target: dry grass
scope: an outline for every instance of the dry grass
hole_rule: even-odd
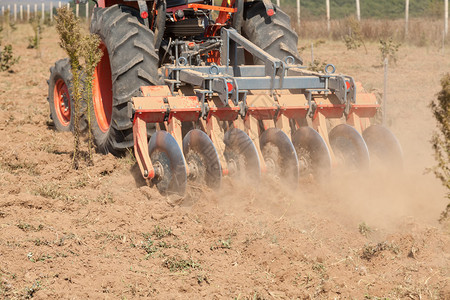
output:
[[[381,39],[387,39],[392,38],[396,41],[421,47],[428,46],[436,46],[441,47],[443,40],[443,21],[421,18],[410,20],[408,32],[408,37],[405,36],[405,25],[404,20],[393,20],[373,19],[361,20],[360,24],[361,32],[361,36],[364,41],[377,41]],[[327,26],[326,20],[302,20],[300,29],[295,23],[296,17],[291,14],[291,19],[299,35],[300,40],[305,39],[319,39],[330,38],[334,40],[343,40],[346,35],[348,35],[351,29],[347,19],[335,20],[331,20],[331,29],[328,33]],[[449,39],[447,35],[446,42],[447,44]]]

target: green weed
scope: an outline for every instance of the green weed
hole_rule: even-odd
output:
[[[163,261],[163,266],[167,268],[172,272],[181,271],[186,271],[192,269],[200,268],[200,264],[190,259],[185,260],[178,257],[170,257]]]
[[[166,237],[171,236],[173,235],[172,230],[169,228],[165,228],[158,226],[156,226],[151,235],[153,236],[157,239],[161,239]]]
[[[42,240],[38,238],[37,237],[34,241],[33,239],[33,243],[37,246],[41,246],[46,245],[44,246],[50,245],[50,242],[46,240]]]
[[[222,239],[214,243],[214,245],[210,247],[211,250],[220,249],[231,249],[231,240],[230,238],[225,240],[223,239]]]
[[[34,297],[35,293],[41,289],[41,286],[40,281],[35,281],[31,287],[26,287],[25,292],[25,299],[30,299]]]
[[[210,283],[209,280],[207,276],[207,274],[203,273],[199,273],[201,274],[197,274],[196,279],[197,279],[197,283],[200,285],[205,282],[205,283],[209,284]]]
[[[36,227],[27,223],[23,223],[21,222],[15,225],[20,229],[25,232],[29,232],[31,231],[36,232],[40,231],[45,227],[41,224],[40,224]]]
[[[364,222],[363,221],[360,225],[359,223],[359,228],[358,228],[361,235],[366,236],[364,237],[368,237],[372,232],[372,229]]]
[[[390,251],[395,254],[399,254],[399,250],[398,247],[394,244],[389,244],[385,242],[384,242],[373,245],[367,245],[363,248],[361,256],[361,258],[365,259],[369,261],[374,257],[378,256],[381,252],[386,251]]]
[[[103,193],[96,198],[95,202],[98,202],[102,204],[111,204],[115,202],[114,197],[113,199],[113,194],[109,192],[105,192],[107,193]]]
[[[324,72],[325,67],[327,64],[327,63],[322,61],[318,59],[314,59],[314,61],[310,63],[307,69],[311,71],[318,72]]]
[[[38,256],[35,257],[33,253],[31,252],[30,251],[27,255],[27,257],[30,261],[34,263],[39,262],[45,261],[54,258],[48,254],[42,254]]]
[[[43,184],[39,186],[34,190],[34,194],[37,195],[41,196],[45,198],[50,198],[50,199],[66,201],[71,201],[75,200],[75,198],[67,193],[66,191],[62,190],[60,186],[56,184],[48,183],[47,184]]]

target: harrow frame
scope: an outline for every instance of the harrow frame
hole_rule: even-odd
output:
[[[193,122],[209,136],[218,151],[222,172],[225,176],[230,171],[224,156],[223,126],[240,129],[247,133],[257,148],[262,173],[267,169],[261,152],[260,137],[264,130],[274,127],[282,131],[290,138],[298,127],[308,125],[318,132],[325,142],[330,152],[331,162],[335,160],[328,136],[327,119],[337,119],[352,126],[361,134],[370,124],[370,118],[374,117],[379,107],[375,95],[364,92],[360,84],[356,84],[351,76],[334,74],[335,66],[327,65],[324,73],[310,72],[301,65],[291,64],[293,58],[288,57],[283,61],[275,58],[258,47],[233,29],[222,28],[221,35],[221,65],[193,66],[188,64],[188,58],[177,56],[175,65],[165,65],[162,69],[166,86],[141,86],[141,96],[132,98],[134,114],[133,129],[135,155],[142,174],[145,179],[151,179],[161,175],[158,167],[154,167],[148,153],[147,132],[147,123],[154,123],[157,129],[164,127],[175,139],[180,148],[183,148],[182,122]],[[238,65],[239,57],[243,56],[244,50],[264,61],[264,65],[254,66]]]

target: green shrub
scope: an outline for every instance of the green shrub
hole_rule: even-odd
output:
[[[347,50],[357,49],[361,46],[363,45],[365,49],[366,54],[367,53],[367,49],[364,42],[360,24],[354,17],[350,17],[346,19],[346,24],[349,29],[349,34],[345,35],[343,39],[347,48]]]
[[[88,123],[88,152],[87,161],[88,165],[93,165],[93,154],[92,152],[93,142],[91,122],[91,109],[90,98],[92,94],[92,82],[95,68],[103,55],[99,47],[100,40],[98,36],[89,34],[83,34],[81,31],[80,19],[76,18],[71,10],[65,7],[58,10],[58,16],[56,20],[56,28],[60,36],[60,45],[66,52],[69,57],[73,77],[72,92],[74,103],[74,145],[73,166],[76,170],[79,166],[79,161],[81,157],[80,146],[80,137],[81,133],[80,124],[82,101],[86,101]],[[82,85],[82,76],[84,76],[86,84]]]
[[[10,71],[12,66],[17,63],[19,62],[20,57],[15,58],[13,54],[12,45],[8,44],[4,46],[3,51],[0,51],[0,71]]]
[[[397,62],[397,53],[401,44],[393,41],[392,37],[387,40],[380,39],[380,43],[379,48],[381,55],[381,62],[383,63],[385,60],[387,58],[395,63]]]
[[[39,18],[32,18],[30,21],[30,23],[33,29],[34,35],[35,36],[31,37],[28,38],[29,42],[28,49],[39,49],[40,44],[40,40],[42,39],[41,35],[43,30],[43,28],[41,25]]]
[[[441,182],[447,190],[446,198],[450,199],[450,73],[447,73],[441,80],[442,89],[438,94],[436,99],[430,105],[434,116],[437,121],[437,126],[439,131],[434,133],[431,140],[435,158],[437,164],[431,169],[435,175]],[[441,221],[449,217],[450,202],[441,216]]]

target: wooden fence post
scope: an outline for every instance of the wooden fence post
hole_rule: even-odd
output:
[[[76,14],[75,14],[78,19],[79,16],[79,4],[76,4]]]
[[[445,0],[444,9],[444,27],[445,35],[449,34],[448,33],[448,0]]]
[[[34,17],[37,18],[38,18],[38,6],[36,3],[34,6]]]
[[[359,21],[361,20],[360,13],[360,0],[356,0],[356,8],[357,20]]]
[[[20,5],[19,8],[19,12],[20,20],[23,21],[23,5]]]
[[[408,29],[409,13],[409,0],[406,0],[405,7],[405,37],[409,36],[408,35]]]
[[[280,7],[280,0],[277,0],[276,2],[278,7]]]
[[[17,20],[17,5],[15,2],[14,7],[14,24]]]
[[[386,125],[386,113],[387,99],[388,77],[388,58],[386,57],[384,61],[384,87],[383,94],[382,113],[382,124],[385,125]]]
[[[326,5],[327,21],[327,30],[329,33],[331,28],[330,21],[330,0],[326,0]]]
[[[41,14],[41,19],[43,23],[45,19],[45,5],[46,4],[42,3]]]
[[[85,6],[85,10],[86,22],[89,23],[89,2],[86,2]]]
[[[445,43],[446,35],[445,30],[443,30],[442,35],[442,55],[445,55]]]
[[[30,6],[31,5],[27,4],[27,21],[31,20],[30,19]]]
[[[61,1],[59,1],[58,4],[58,8],[61,9]]]
[[[301,10],[300,6],[301,6],[300,0],[296,0],[297,4],[297,24],[300,29],[301,24],[301,20],[300,16]]]
[[[50,2],[50,21],[52,24],[53,20],[53,2]]]
[[[67,9],[70,10],[70,2],[68,2],[67,5]]]

